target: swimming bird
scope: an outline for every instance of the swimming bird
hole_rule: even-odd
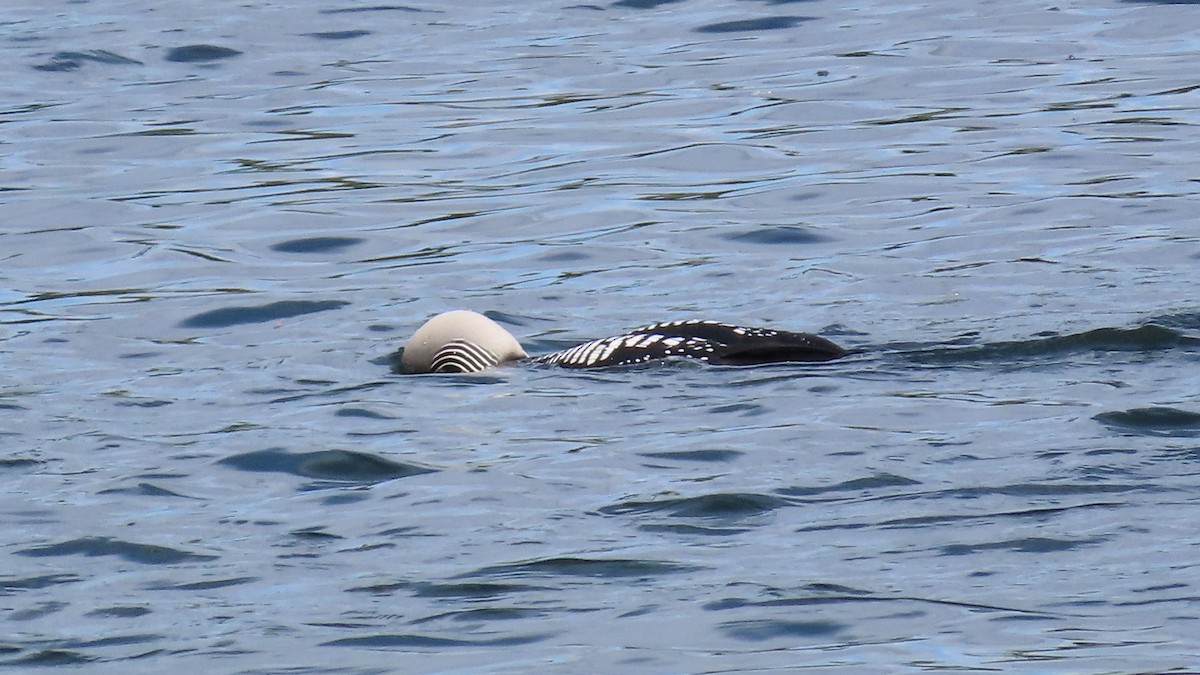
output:
[[[687,320],[652,324],[615,336],[594,340],[563,350],[530,359],[532,363],[569,368],[597,368],[638,364],[674,357],[690,358],[713,364],[734,365],[753,365],[782,362],[812,362],[832,360],[845,355],[847,351],[831,341],[815,335],[766,328],[748,327],[703,320]],[[434,316],[415,332],[403,349],[398,370],[404,373],[470,373],[529,358],[515,337],[493,320],[472,311],[456,310]]]

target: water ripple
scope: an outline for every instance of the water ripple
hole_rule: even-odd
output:
[[[555,557],[524,562],[490,566],[479,569],[465,576],[481,576],[503,578],[535,576],[577,576],[615,579],[629,577],[648,578],[662,575],[683,573],[700,569],[695,566],[655,560],[629,559],[596,559],[577,557]]]
[[[6,4],[0,164],[0,437],[4,440],[0,593],[12,621],[0,647],[0,666],[162,671],[664,672],[944,670],[1185,671],[1196,667],[1194,504],[1200,481],[1195,376],[1200,351],[1196,155],[1200,139],[1194,3],[937,3],[630,0],[572,3],[243,3],[217,19],[204,3],[27,1]],[[423,318],[455,307],[493,312],[539,352],[675,316],[824,332],[856,348],[850,357],[816,367],[712,368],[686,364],[586,374],[513,367],[474,377],[390,377],[387,358]]]
[[[764,494],[742,493],[716,493],[691,497],[642,501],[626,501],[600,508],[598,512],[608,515],[619,515],[661,513],[672,517],[724,519],[739,518],[767,513],[776,509],[791,505],[789,500]]]
[[[171,565],[183,562],[199,562],[215,560],[216,556],[198,554],[164,546],[137,543],[109,537],[85,537],[57,543],[16,550],[15,555],[34,557],[51,557],[81,555],[91,557],[112,556],[140,564],[163,565]]]
[[[206,44],[195,44],[170,49],[163,58],[168,61],[190,63],[203,63],[231,58],[242,54],[242,52],[231,48]]]
[[[191,328],[222,328],[245,324],[262,323],[340,308],[351,304],[347,301],[328,300],[324,301],[279,301],[262,305],[229,307],[202,312],[194,315],[180,322],[180,327]]]
[[[1111,428],[1129,433],[1154,436],[1183,437],[1191,437],[1200,436],[1200,413],[1169,407],[1146,407],[1096,414],[1093,419]]]
[[[315,451],[304,453],[291,453],[281,449],[269,449],[230,456],[217,462],[243,471],[258,472],[277,472],[330,481],[368,484],[435,472],[432,468],[394,461],[368,453],[340,450]]]

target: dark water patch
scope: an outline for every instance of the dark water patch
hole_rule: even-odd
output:
[[[160,359],[164,356],[164,352],[158,351],[144,351],[142,352],[134,352],[119,354],[116,358],[125,359]]]
[[[397,537],[413,535],[420,535],[420,528],[416,526],[404,526],[402,527],[395,527],[385,529],[377,533],[377,536],[382,537]]]
[[[956,119],[961,117],[960,113],[967,112],[968,108],[957,106],[950,106],[904,116],[870,120],[865,121],[864,124],[883,126],[918,123]],[[950,172],[942,174],[947,177],[954,176]],[[936,173],[932,175],[940,175]]]
[[[304,378],[297,378],[290,383],[296,386],[251,387],[245,390],[246,394],[257,397],[264,397],[277,396],[281,394],[292,394],[288,396],[282,396],[271,401],[271,403],[279,403],[295,401],[318,394],[310,391],[306,391],[301,388],[319,388],[331,384],[329,381],[310,381]],[[255,426],[248,423],[241,423],[241,427],[251,427]],[[304,391],[304,393],[296,394],[297,391]]]
[[[40,465],[44,463],[36,459],[25,458],[5,458],[0,460],[0,471],[12,469],[22,469]],[[25,408],[19,408],[23,410]]]
[[[1186,595],[1175,597],[1144,600],[1136,601],[1116,602],[1110,603],[1116,607],[1132,607],[1149,606],[1167,604],[1182,604],[1188,607],[1193,606],[1200,600],[1200,596],[1192,595]],[[1170,617],[1177,619],[1186,619],[1192,621],[1196,620],[1194,615],[1183,614]]]
[[[281,301],[254,306],[236,306],[202,312],[182,321],[178,326],[188,328],[223,328],[245,324],[262,323],[340,308],[351,304],[347,301],[327,300],[329,301]]]
[[[819,524],[798,528],[796,532],[807,532],[831,530],[851,530],[875,528],[908,528],[963,521],[988,521],[1004,518],[1034,518],[1047,519],[1067,510],[1093,508],[1117,508],[1127,505],[1119,502],[1091,502],[1075,505],[967,514],[937,514],[879,521]],[[1026,498],[1059,498],[1065,496],[1120,493],[1147,489],[1146,485],[1102,484],[1020,484],[1010,486],[959,488],[907,495],[903,498],[916,497],[933,500],[956,499],[976,499],[993,495],[1014,496]]]
[[[652,9],[661,6],[680,3],[685,0],[618,0],[611,5],[614,7],[620,7],[636,9]]]
[[[117,136],[136,137],[154,137],[177,136],[198,135],[197,131],[194,127],[180,126],[168,126],[140,131],[117,134]],[[229,261],[210,254],[182,249],[174,249],[181,253],[203,259],[209,260],[215,262],[229,262]]]
[[[591,259],[595,256],[584,251],[568,250],[563,250],[541,255],[538,259],[544,262],[577,262]]]
[[[150,585],[146,587],[151,590],[186,591],[203,591],[253,583],[260,580],[259,577],[237,577],[235,578],[194,582]]]
[[[76,583],[83,580],[74,574],[51,574],[32,577],[0,579],[0,596],[11,595],[15,592],[46,588],[58,585]]]
[[[111,618],[137,618],[151,613],[150,608],[135,606],[112,606],[114,607],[101,608],[93,610],[87,613],[88,616]]]
[[[930,496],[937,498],[948,498],[971,499],[994,495],[1025,497],[1047,497],[1106,494],[1118,494],[1147,488],[1142,484],[1130,484],[1099,482],[1092,483],[1023,483],[995,486],[975,486],[942,490],[931,493]]]
[[[344,482],[368,484],[434,472],[431,468],[389,460],[369,453],[339,450],[317,451],[305,453],[290,453],[281,449],[270,449],[230,456],[217,462],[245,471],[286,473],[309,478]]]
[[[812,232],[804,228],[793,226],[764,226],[752,230],[722,235],[722,238],[728,241],[767,245],[796,245],[817,243],[829,240],[829,238]]]
[[[169,49],[164,59],[173,62],[196,63],[210,62],[234,57],[243,53],[234,49],[208,44],[196,44]]]
[[[393,416],[387,415],[363,408],[355,407],[347,407],[339,409],[334,413],[335,417],[361,418],[365,419],[386,420],[392,420],[397,419]]]
[[[173,404],[173,401],[159,400],[118,400],[113,403],[117,407],[142,408],[149,409],[163,407]]]
[[[1030,537],[978,544],[956,544],[940,547],[941,555],[950,556],[958,556],[996,550],[1008,551],[1022,553],[1050,553],[1075,550],[1106,541],[1105,537],[1098,537],[1074,540],[1045,537]]]
[[[738,518],[759,515],[792,504],[788,500],[775,496],[751,493],[715,493],[691,497],[643,501],[627,501],[601,508],[597,511],[606,515],[621,515],[655,513],[664,513],[672,517],[703,518]]]
[[[150,483],[142,482],[133,487],[113,488],[102,490],[97,494],[124,494],[138,496],[167,497],[190,499],[199,499],[185,495],[155,486]]]
[[[1192,437],[1200,435],[1200,413],[1169,407],[1147,407],[1102,413],[1094,416],[1093,419],[1111,428],[1140,435],[1175,437]]]
[[[921,482],[897,475],[888,473],[880,473],[870,476],[841,482],[830,486],[816,487],[807,487],[797,486],[779,489],[776,493],[790,497],[811,496],[830,493],[853,491],[855,492],[895,487],[907,487],[919,485]]]
[[[16,659],[0,661],[0,666],[37,667],[58,667],[80,665],[94,662],[98,659],[74,651],[63,649],[45,649],[28,654]]]
[[[76,70],[88,62],[112,65],[144,65],[141,61],[127,57],[105,50],[88,50],[86,51],[62,51],[54,53],[47,62],[32,67],[38,70],[52,72],[64,72]]]
[[[315,621],[307,624],[313,626],[333,628],[344,629],[350,629],[371,628],[374,624],[366,622],[336,621]]]
[[[801,621],[772,619],[741,620],[719,624],[718,629],[727,636],[743,641],[756,642],[782,638],[792,639],[798,638],[826,637],[844,630],[845,625],[829,621]]]
[[[1166,449],[1161,452],[1160,456],[1173,461],[1200,462],[1200,446],[1195,446],[1188,448],[1174,448]]]
[[[304,34],[307,36],[318,39],[339,41],[352,39],[366,36],[371,34],[371,31],[365,30],[344,30],[342,31],[320,32]]]
[[[383,634],[351,638],[344,638],[323,643],[320,646],[339,646],[374,649],[417,649],[428,648],[516,646],[542,641],[551,638],[552,634],[545,633],[521,636],[510,636],[479,640],[443,638],[416,634]]]
[[[775,16],[743,20],[739,20],[709,24],[694,28],[695,32],[707,33],[757,32],[790,28],[807,21],[814,21],[817,17],[795,16]]]
[[[1190,584],[1182,583],[1170,583],[1166,584],[1157,584],[1142,588],[1135,588],[1130,590],[1135,593],[1152,592],[1157,592],[1167,590],[1174,590],[1188,588]]]
[[[410,6],[400,5],[372,5],[374,6],[340,8],[330,9],[322,9],[317,13],[324,14],[337,14],[367,12],[375,12],[396,11],[414,13],[422,13],[433,12],[436,10],[429,10]]]
[[[997,611],[1037,617],[1051,616],[1048,612],[972,602],[904,595],[883,595],[860,589],[830,583],[814,583],[795,590],[765,588],[764,592],[772,597],[762,600],[753,600],[739,597],[727,598],[706,603],[702,606],[705,611],[718,611],[737,610],[749,608],[761,609],[801,608],[824,605],[854,603],[917,603],[977,610]]]
[[[85,649],[92,649],[116,646],[134,645],[160,641],[165,636],[158,634],[134,634],[130,635],[126,635],[107,637],[84,641],[72,640],[66,642],[67,646]]]
[[[745,454],[744,451],[707,449],[708,450],[675,451],[640,453],[644,457],[669,460],[705,462],[729,462]]]
[[[758,416],[770,411],[768,407],[760,404],[740,402],[711,407],[707,412],[719,414],[740,413],[740,416],[747,417]]]
[[[751,531],[751,528],[708,527],[691,524],[674,523],[663,523],[659,524],[645,524],[637,526],[639,531],[688,536],[735,536]]]
[[[414,597],[473,599],[494,598],[521,592],[545,590],[544,587],[530,585],[489,583],[479,582],[475,583],[419,583],[414,585],[413,592]]]
[[[280,252],[309,254],[316,253],[325,253],[337,251],[362,243],[366,239],[355,237],[345,237],[323,236],[321,237],[310,237],[294,239],[278,243],[271,246],[271,250]]]
[[[59,601],[51,601],[47,602],[41,602],[19,610],[9,612],[6,617],[8,620],[17,621],[23,621],[39,619],[49,615],[58,613],[69,606],[68,603]]]
[[[313,540],[340,540],[345,538],[340,535],[328,532],[319,526],[292,531],[290,535],[298,539]]]
[[[364,544],[340,551],[338,552],[366,552],[380,550],[398,549],[397,543],[385,542],[384,543],[370,544]]]
[[[918,516],[890,519],[879,522],[878,526],[885,529],[894,528],[917,528],[949,523],[958,523],[966,521],[990,521],[998,519],[1017,518],[1023,518],[1044,519],[1074,510],[1096,508],[1109,509],[1124,506],[1124,504],[1109,502],[1100,502],[1061,507],[1036,508],[990,513],[957,514]]]
[[[1137,450],[1133,448],[1098,448],[1089,450],[1083,453],[1086,456],[1127,455],[1136,454]]]
[[[365,501],[370,498],[370,495],[363,491],[355,491],[351,492],[345,491],[338,491],[338,492],[330,494],[321,499],[321,504],[331,506],[353,504]]]
[[[357,586],[346,589],[346,592],[359,593],[370,593],[378,595],[393,595],[396,591],[408,589],[414,585],[410,582],[398,582],[384,582],[371,584],[363,586]]]
[[[915,362],[929,364],[973,364],[990,361],[1002,361],[1016,363],[1074,353],[1093,352],[1137,352],[1160,351],[1180,347],[1194,347],[1200,345],[1200,338],[1191,337],[1171,328],[1153,323],[1133,328],[1100,328],[1068,335],[1046,334],[1027,340],[999,342],[972,346],[923,348],[901,353],[902,357]]]
[[[482,608],[452,611],[416,619],[410,622],[414,625],[446,620],[463,622],[498,621],[506,621],[535,618],[541,618],[547,615],[546,611],[527,608],[484,607]]]
[[[335,380],[324,379],[306,378],[301,377],[294,380],[297,385],[308,387],[324,387],[332,385],[336,383]]]
[[[173,564],[185,562],[217,560],[217,556],[197,554],[162,546],[135,543],[108,537],[84,537],[56,544],[35,547],[16,551],[14,554],[31,557],[43,557],[81,555],[90,557],[115,556],[128,561],[141,564]]]
[[[798,591],[804,595],[788,597],[778,597],[765,600],[754,600],[738,597],[724,598],[703,604],[702,608],[707,611],[723,611],[747,608],[766,608],[799,607],[830,604],[851,601],[870,601],[874,602],[885,601],[890,598],[872,595],[868,592],[846,587],[815,588],[821,584],[814,584],[809,589]],[[778,589],[770,589],[771,595],[788,594],[788,592]]]
[[[1150,324],[1164,326],[1169,328],[1180,329],[1184,331],[1200,331],[1200,313],[1192,312],[1182,312],[1178,313],[1156,316],[1146,323]],[[1200,89],[1200,84],[1196,86]]]
[[[485,310],[483,315],[499,323],[516,326],[529,326],[532,322],[528,317],[520,315],[492,310]]]
[[[643,606],[624,612],[618,615],[618,618],[630,618],[648,615],[654,612],[659,607],[656,605],[643,605]]]
[[[703,568],[694,566],[655,560],[629,559],[595,559],[572,557],[557,557],[518,563],[488,566],[462,576],[509,577],[544,576],[568,576],[602,578],[650,578],[663,575],[697,571]]]

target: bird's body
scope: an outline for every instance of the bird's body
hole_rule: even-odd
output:
[[[815,335],[766,328],[746,327],[712,321],[689,320],[652,324],[621,335],[590,341],[570,348],[533,358],[533,363],[568,368],[598,368],[630,365],[677,357],[696,359],[707,363],[729,365],[753,365],[782,362],[811,362],[831,360],[845,355],[846,351],[835,343]],[[492,320],[473,312],[459,310],[435,316],[420,328],[404,347],[400,370],[407,373],[448,372],[475,372],[528,357],[514,337]]]
[[[623,335],[595,340],[564,350],[535,358],[533,362],[570,368],[604,367],[637,364],[670,357],[694,358],[707,363],[729,365],[751,365],[776,362],[799,361],[824,361],[844,355],[844,350],[828,340],[809,334],[734,325],[702,319],[659,323],[633,330]]]

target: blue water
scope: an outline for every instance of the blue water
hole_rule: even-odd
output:
[[[1195,286],[1199,259],[1200,5],[1168,2],[978,3],[629,1],[575,4],[261,2],[233,4],[8,2],[0,12],[0,334],[0,665],[112,672],[346,673],[711,672],[1193,672],[1200,668],[1200,309]],[[840,362],[738,368],[679,363],[594,373],[518,366],[466,377],[393,375],[389,357],[428,316],[456,307],[491,313],[535,355],[651,322],[694,317],[817,332],[855,351]]]

